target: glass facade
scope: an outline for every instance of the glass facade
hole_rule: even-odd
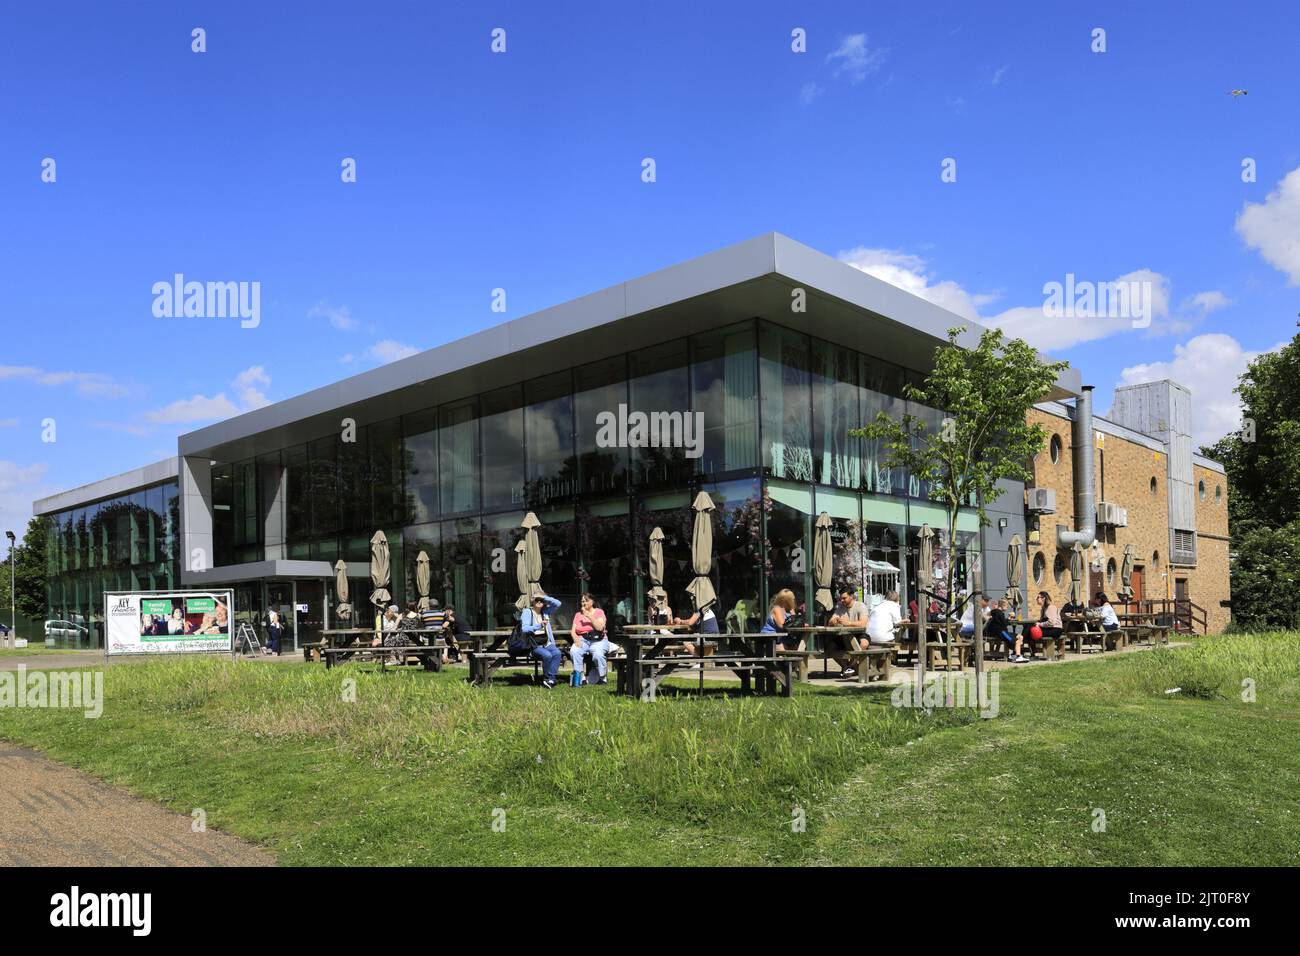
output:
[[[179,503],[177,482],[173,481],[47,516],[47,620],[75,623],[85,633],[76,643],[94,647],[103,645],[103,595],[104,591],[165,590],[179,585]],[[234,534],[233,526],[227,524],[228,533]]]
[[[937,422],[943,415],[903,400],[902,385],[917,373],[757,318],[642,349],[384,421],[367,423],[253,459],[212,466],[215,566],[278,558],[368,562],[370,536],[379,528],[389,536],[394,602],[417,599],[417,558],[429,557],[432,596],[452,605],[476,628],[508,626],[516,610],[516,544],[523,514],[532,509],[542,523],[543,587],[564,602],[558,621],[566,629],[580,593],[590,592],[613,618],[642,619],[648,588],[647,543],[656,526],[664,532],[665,582],[673,612],[688,616],[693,498],[702,490],[711,494],[718,612],[730,627],[757,627],[773,593],[790,587],[801,606],[813,597],[813,525],[822,510],[830,515],[836,585],[869,596],[897,587],[906,601],[914,592],[919,526],[927,520],[940,536],[936,566],[955,560],[962,569],[978,523],[973,513],[962,515],[957,555],[947,547],[942,508],[900,469],[884,469],[879,445],[847,434],[882,412],[899,417],[908,412]],[[177,583],[175,482],[55,517],[62,546],[52,551],[50,610],[92,618],[103,590],[171,587]],[[284,536],[267,538],[267,514],[279,504]],[[365,577],[352,579],[353,604],[363,606],[371,587]]]

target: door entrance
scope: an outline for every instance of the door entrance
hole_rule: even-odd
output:
[[[325,627],[325,582],[318,580],[301,580],[296,582],[296,627],[297,647],[309,643],[318,642],[322,639],[320,631]]]
[[[1144,567],[1138,566],[1133,569],[1130,581],[1130,585],[1133,592],[1132,600],[1140,607],[1140,603],[1144,597],[1143,581],[1144,579]]]

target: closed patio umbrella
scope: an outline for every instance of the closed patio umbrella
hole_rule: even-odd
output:
[[[521,611],[529,605],[531,596],[529,586],[526,555],[526,542],[522,537],[516,544],[514,549],[516,556],[516,578],[520,595],[516,602],[517,609]]]
[[[692,505],[695,515],[692,535],[691,560],[695,576],[688,588],[696,611],[702,611],[717,601],[716,593],[709,575],[713,560],[713,538],[710,512],[716,510],[711,498],[706,492],[700,491]]]
[[[431,579],[431,570],[427,553],[422,550],[417,557],[416,580],[419,597],[418,609],[421,611],[429,609],[430,605],[429,598]]]
[[[352,616],[352,608],[349,602],[349,584],[347,576],[347,564],[341,559],[335,563],[335,576],[336,598],[335,616],[341,621],[349,621]]]
[[[666,592],[663,587],[664,573],[663,541],[664,535],[660,527],[655,527],[652,531],[649,538],[649,548],[648,573],[651,586],[650,594],[658,598],[666,597]]]
[[[815,602],[822,611],[830,611],[834,605],[831,589],[833,570],[833,555],[830,532],[831,526],[831,519],[826,511],[822,511],[816,520],[813,551],[814,564]]]
[[[1125,544],[1120,572],[1120,582],[1119,596],[1126,605],[1132,601],[1134,592],[1132,586],[1132,576],[1134,568],[1134,562],[1132,544]]]
[[[1071,603],[1078,605],[1083,603],[1083,578],[1085,563],[1083,548],[1081,544],[1077,542],[1073,545],[1070,555],[1069,562],[1070,582],[1069,595]]]
[[[1023,567],[1023,544],[1019,535],[1013,535],[1008,547],[1006,572],[1008,582],[1006,597],[1014,612],[1018,613],[1023,598],[1019,583]]]
[[[525,531],[524,542],[525,548],[523,554],[527,578],[529,604],[535,596],[544,593],[539,583],[542,572],[542,558],[537,530],[541,523],[534,513],[529,511],[521,522],[521,526]]]
[[[391,596],[388,588],[390,581],[390,562],[388,542],[383,530],[376,532],[371,540],[370,576],[374,590],[370,596],[370,601],[381,613],[391,602]],[[377,630],[379,625],[377,616]]]

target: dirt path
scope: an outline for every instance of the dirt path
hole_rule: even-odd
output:
[[[237,838],[209,828],[204,832],[192,832],[192,819],[106,785],[86,773],[67,767],[31,750],[17,748],[0,739],[0,866],[270,866],[276,863],[270,854]]]

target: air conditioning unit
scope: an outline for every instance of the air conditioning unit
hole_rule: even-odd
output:
[[[1026,490],[1027,502],[1027,510],[1032,513],[1039,514],[1051,514],[1055,512],[1056,498],[1056,493],[1054,489],[1044,488],[1032,488]]]
[[[1126,508],[1107,502],[1098,502],[1097,507],[1097,524],[1114,527],[1127,527],[1127,513]]]

